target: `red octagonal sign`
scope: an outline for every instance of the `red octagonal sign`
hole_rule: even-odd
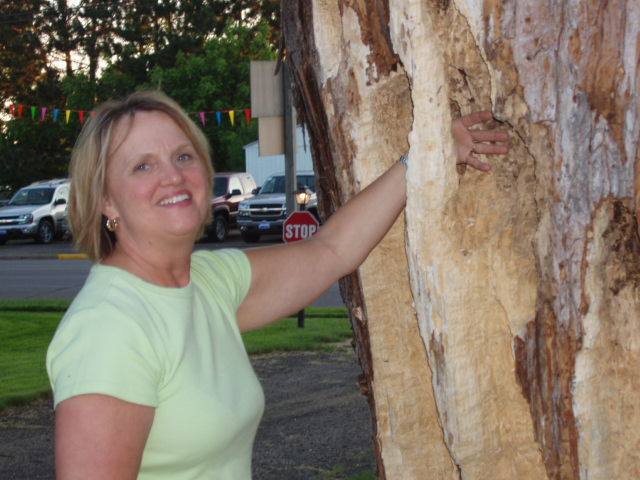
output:
[[[288,243],[303,240],[310,237],[317,232],[319,228],[319,224],[315,217],[309,211],[298,211],[290,214],[283,224],[283,242]]]

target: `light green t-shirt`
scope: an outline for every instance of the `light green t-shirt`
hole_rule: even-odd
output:
[[[53,390],[55,405],[70,397],[90,393],[110,395],[129,402],[155,407],[154,421],[144,450],[139,479],[221,479],[238,480],[251,478],[251,457],[254,438],[264,407],[264,394],[246,353],[236,321],[236,310],[248,292],[251,279],[250,264],[245,254],[239,250],[226,249],[213,252],[198,251],[192,255],[191,280],[185,288],[164,288],[149,283],[119,268],[100,265],[93,266],[85,285],[63,318],[49,347],[47,358],[47,369]]]

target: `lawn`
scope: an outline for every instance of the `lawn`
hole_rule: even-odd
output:
[[[45,368],[46,349],[53,334],[69,303],[64,301],[20,301],[0,300],[0,410],[10,405],[24,403],[49,394],[50,390]],[[331,351],[351,337],[352,333],[346,310],[341,308],[310,308],[306,310],[305,329],[298,328],[296,318],[284,319],[268,327],[243,334],[246,348],[250,354],[259,354],[283,351]]]

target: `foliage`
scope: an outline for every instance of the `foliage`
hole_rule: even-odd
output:
[[[231,108],[243,109],[248,107],[250,103],[249,74],[250,60],[269,60],[275,58],[275,51],[267,46],[268,28],[263,24],[252,30],[245,27],[229,27],[220,39],[210,40],[205,43],[203,52],[199,54],[178,54],[175,65],[170,68],[156,67],[152,72],[150,86],[159,86],[182,105],[188,112],[198,112],[204,110],[219,110]],[[244,156],[243,145],[257,139],[257,122],[248,125],[242,114],[236,121],[236,126],[231,126],[227,117],[220,126],[211,118],[204,129],[212,145],[214,165],[217,171],[239,171],[244,169]]]
[[[31,117],[7,123],[4,135],[0,135],[0,178],[3,185],[7,185],[13,191],[36,180],[50,178],[63,178],[67,176],[67,166],[74,139],[79,129],[77,120],[69,124],[54,124],[32,120]]]
[[[0,116],[0,186],[15,190],[35,180],[65,176],[72,147],[81,127],[76,113],[68,124],[62,119],[55,123],[50,119],[53,108],[89,111],[98,103],[108,99],[120,98],[138,89],[158,88],[175,98],[189,112],[249,108],[249,61],[255,59],[275,59],[278,33],[278,0],[217,0],[113,2],[109,0],[86,0],[72,7],[67,0],[6,0],[0,15],[0,101],[6,106],[11,103],[26,106],[23,118],[12,119],[5,107],[5,114]],[[230,125],[227,115],[220,126],[210,116],[204,129],[214,151],[214,165],[217,170],[244,170],[243,145],[257,139],[257,122],[247,125],[243,115],[238,115],[235,127]],[[39,109],[33,120],[30,111],[31,106],[48,107],[48,117],[41,122]],[[201,122],[196,113],[193,120]]]
[[[24,92],[28,92],[41,74],[46,65],[46,56],[42,42],[38,32],[40,22],[37,17],[37,10],[45,4],[44,0],[3,0],[0,21],[0,102],[10,98],[22,99]]]
[[[26,402],[49,393],[49,384],[44,366],[47,347],[69,301],[0,300],[0,409],[12,404]],[[309,308],[304,329],[297,328],[297,319],[289,318],[265,328],[242,334],[248,353],[253,354],[280,351],[324,351],[336,349],[332,343],[343,341],[351,336],[351,329],[345,309],[333,309]]]

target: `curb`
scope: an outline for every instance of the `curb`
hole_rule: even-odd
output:
[[[32,254],[30,255],[0,255],[0,261],[5,260],[86,260],[88,257],[84,254]]]
[[[77,253],[75,254],[59,254],[58,253],[57,258],[61,260],[83,260],[88,259],[87,255],[85,254]]]

